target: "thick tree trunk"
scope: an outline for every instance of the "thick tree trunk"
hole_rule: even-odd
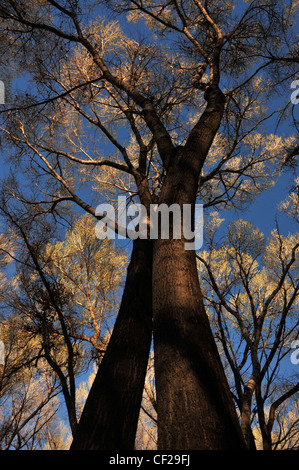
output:
[[[185,250],[183,243],[179,240],[159,240],[155,243],[153,269],[153,288],[155,373],[158,419],[158,449],[163,450],[207,450],[246,449],[231,394],[205,311],[199,285],[194,252]]]
[[[98,371],[86,403],[70,450],[130,450],[134,449],[135,438],[152,336],[152,246],[150,241],[137,239],[133,243],[133,249],[122,300],[119,312],[107,350]]]
[[[159,239],[154,242],[153,263],[153,317],[155,373],[158,419],[158,446],[159,450],[246,449],[245,443],[225,374],[204,307],[198,276],[195,252],[186,250],[183,239]],[[217,86],[206,93],[207,106],[199,121],[191,133],[185,146],[177,148],[171,160],[159,199],[159,203],[169,205],[176,203],[182,208],[184,204],[190,204],[194,213],[199,174],[221,120],[224,104],[223,95]]]
[[[270,433],[268,429],[267,431],[262,433],[263,449],[264,450],[268,451],[272,450],[272,440],[271,431]]]

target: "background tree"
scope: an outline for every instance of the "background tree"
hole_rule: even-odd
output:
[[[210,226],[210,250],[197,255],[204,271],[203,278],[206,282],[205,298],[210,307],[216,336],[221,346],[232,384],[235,400],[240,413],[242,429],[249,446],[255,448],[252,426],[258,425],[262,438],[262,448],[266,450],[283,446],[298,427],[298,420],[289,421],[289,430],[286,426],[287,416],[295,412],[299,388],[298,375],[288,372],[287,357],[290,362],[290,350],[292,343],[298,336],[298,308],[299,290],[298,255],[299,243],[298,234],[282,236],[276,228],[267,239],[252,223],[241,220],[231,223],[222,243],[216,241],[216,230],[222,221],[216,212]],[[286,401],[284,425],[280,427],[282,420],[279,411]]]
[[[37,341],[35,337],[21,325],[17,315],[13,314],[10,308],[12,303],[8,306],[8,294],[12,300],[17,284],[15,276],[11,278],[12,258],[17,250],[17,244],[15,233],[11,230],[1,232],[0,258],[1,262],[1,291],[0,296],[1,314],[1,339],[4,345],[4,363],[1,367],[0,388],[1,415],[0,422],[0,446],[1,450],[12,449],[36,449],[39,434],[40,444],[43,440],[42,436],[45,427],[51,420],[55,419],[58,408],[57,398],[57,383],[51,379],[46,363],[41,359],[37,373],[35,365],[39,357]]]
[[[50,389],[45,405],[52,399],[53,392],[62,391],[67,411],[71,432],[75,432],[78,418],[76,406],[76,387],[75,378],[82,370],[87,369],[92,358],[99,360],[105,349],[102,339],[108,327],[106,323],[111,316],[117,303],[116,292],[122,279],[122,267],[125,263],[125,256],[119,253],[108,240],[101,241],[97,239],[89,217],[85,216],[74,224],[72,232],[67,232],[64,242],[53,241],[55,233],[45,218],[39,217],[37,225],[33,213],[29,214],[24,208],[17,218],[15,207],[2,203],[1,212],[6,218],[15,241],[15,254],[7,246],[1,251],[15,261],[16,274],[6,285],[6,291],[2,293],[1,306],[4,311],[3,320],[9,330],[18,328],[18,338],[22,337],[22,345],[14,344],[14,349],[21,354],[21,362],[14,367],[10,357],[4,371],[3,380],[12,375],[15,369],[26,370],[30,366],[31,383],[34,383],[41,370],[39,362],[47,364],[46,370],[49,377],[46,383]],[[41,406],[37,405],[36,413],[31,398],[32,414],[28,420],[32,420]],[[92,346],[89,350],[84,346],[84,342]],[[39,436],[36,429],[34,440]],[[23,349],[25,343],[28,356]],[[41,388],[41,382],[36,381]]]
[[[148,207],[153,202],[194,206],[199,195],[205,206],[229,207],[252,200],[279,176],[279,164],[294,139],[267,135],[264,125],[275,113],[278,118],[285,108],[268,109],[270,88],[283,90],[295,71],[296,49],[292,26],[297,5],[277,1],[270,4],[255,1],[233,10],[233,2],[203,4],[197,0],[186,2],[92,2],[86,4],[48,0],[44,2],[1,2],[0,17],[7,22],[3,34],[4,44],[13,45],[19,68],[34,78],[32,92],[21,94],[4,114],[3,137],[8,149],[13,149],[14,160],[25,167],[37,188],[34,199],[23,191],[22,197],[31,203],[38,202],[41,211],[57,213],[57,207],[71,201],[95,216],[93,188],[101,188],[107,199],[122,190]],[[184,250],[184,240],[158,240],[154,242],[153,263],[147,242],[139,240],[134,247],[119,315],[100,371],[101,379],[96,380],[82,416],[82,432],[78,434],[77,444],[87,448],[132,448],[146,369],[151,335],[151,298],[153,302],[153,322],[158,420],[158,446],[162,448],[237,448],[243,445],[235,409],[203,304],[197,273],[195,253]],[[119,404],[117,430],[113,418],[116,411],[109,399],[108,390],[115,386]],[[106,5],[101,18],[91,21],[91,8]],[[118,23],[110,19],[114,9],[123,15]],[[140,340],[137,345],[128,341],[128,331]],[[89,441],[85,442],[87,422],[92,430]],[[125,416],[134,416],[129,433]],[[140,322],[140,306],[145,307],[146,313]],[[99,436],[109,436],[109,442],[102,442]],[[139,33],[145,24],[146,35]],[[120,343],[123,354],[120,368]],[[138,373],[131,374],[133,363]],[[107,190],[112,184],[113,190],[108,195]],[[99,390],[105,402],[98,399]]]
[[[103,342],[106,332],[110,330],[119,300],[119,290],[122,286],[123,274],[127,261],[125,253],[118,248],[108,239],[102,240],[97,239],[95,232],[93,219],[88,215],[83,215],[77,220],[66,234],[64,240],[47,244],[44,255],[45,263],[45,271],[57,281],[64,289],[63,296],[72,300],[73,310],[68,321],[70,328],[70,334],[73,338],[90,343],[92,347],[91,351],[98,351],[99,359],[105,350],[105,341]]]

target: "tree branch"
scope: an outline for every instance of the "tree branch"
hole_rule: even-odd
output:
[[[274,424],[275,417],[275,413],[278,407],[285,401],[293,395],[299,391],[299,381],[298,383],[285,393],[271,405],[269,413],[269,417],[267,425],[269,432],[271,432]]]

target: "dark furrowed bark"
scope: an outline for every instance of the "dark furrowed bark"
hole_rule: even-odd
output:
[[[197,270],[195,251],[186,249],[183,239],[159,239],[154,242],[153,263],[153,323],[156,391],[157,395],[158,427],[158,450],[203,450],[246,449],[245,443],[225,374],[204,307]],[[177,149],[169,166],[158,203],[168,205],[177,204],[183,209],[183,204],[190,204],[194,212],[199,175],[222,118],[224,103],[223,95],[218,87],[214,87],[206,94],[207,104],[206,109],[190,134],[185,146]]]
[[[133,243],[133,248],[120,309],[115,324],[106,352],[98,371],[87,400],[70,450],[133,450],[149,354],[152,334],[152,246],[150,241],[137,239]]]
[[[208,450],[245,449],[244,441],[225,374],[203,305],[195,260],[194,252],[186,251],[181,240],[156,240],[154,251],[153,274],[153,291],[155,372],[158,418],[158,449],[163,450]]]

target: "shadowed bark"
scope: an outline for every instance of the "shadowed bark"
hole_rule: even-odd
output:
[[[152,247],[150,241],[137,239],[133,243],[131,259],[128,269],[126,282],[120,308],[111,338],[88,397],[70,450],[133,450],[149,354],[152,334],[152,300],[151,287]]]
[[[185,249],[184,239],[159,239],[154,242],[153,263],[153,303],[155,366],[155,376],[157,395],[158,427],[158,449],[163,450],[207,450],[242,449],[246,448],[225,374],[204,307],[198,276],[195,251]],[[191,204],[194,212],[199,173],[220,124],[224,107],[224,98],[218,87],[212,87],[206,94],[207,105],[205,110],[189,137],[185,146],[178,149],[169,167],[159,200],[160,204],[165,203],[169,206],[176,203],[182,208],[184,204]]]

